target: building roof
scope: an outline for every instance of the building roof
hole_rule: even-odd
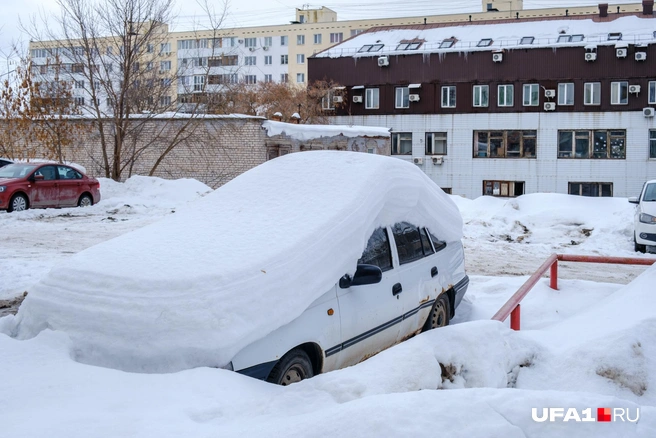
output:
[[[454,52],[491,51],[510,49],[523,49],[549,47],[564,47],[581,46],[589,49],[599,45],[656,44],[656,19],[652,16],[643,16],[631,14],[624,14],[615,18],[599,19],[599,16],[553,19],[522,19],[468,24],[454,23],[381,27],[373,28],[315,55],[320,58],[329,57],[366,57],[386,55],[401,55]]]

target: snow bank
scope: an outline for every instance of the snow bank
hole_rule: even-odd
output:
[[[267,130],[267,135],[270,137],[283,134],[300,141],[306,141],[323,137],[330,137],[342,135],[346,137],[358,137],[362,136],[369,137],[379,137],[390,138],[390,130],[387,128],[360,126],[330,125],[311,125],[295,124],[273,121],[264,121],[262,127]]]
[[[333,286],[344,273],[353,271],[371,233],[378,227],[405,220],[427,227],[441,238],[451,242],[462,238],[462,221],[454,203],[417,167],[401,160],[361,153],[321,151],[292,154],[268,162],[243,174],[206,197],[156,223],[77,253],[31,289],[15,320],[11,333],[24,340],[47,328],[66,331],[73,340],[73,353],[79,361],[127,370],[170,371],[203,365],[218,366],[226,364],[240,349],[300,315],[307,306]]]

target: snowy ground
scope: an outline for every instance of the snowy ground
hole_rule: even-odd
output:
[[[656,269],[563,263],[560,268],[560,290],[554,292],[543,279],[522,303],[522,332],[516,332],[488,319],[552,252],[633,257],[632,228],[633,206],[623,198],[593,199],[538,193],[510,200],[480,198],[473,200],[454,198],[463,215],[468,272],[472,281],[453,326],[417,336],[354,367],[322,375],[287,388],[278,387],[218,369],[199,368],[172,374],[134,374],[79,364],[70,358],[67,335],[49,330],[26,342],[0,334],[0,374],[6,376],[0,396],[0,435],[20,437],[213,436],[429,436],[444,435],[473,437],[570,436],[585,437],[656,436],[656,312],[653,305]],[[56,263],[92,245],[151,223],[188,205],[209,189],[193,180],[171,182],[152,178],[133,178],[123,185],[102,179],[103,202],[88,209],[36,210],[0,215],[4,238],[0,250],[0,300],[24,293]],[[530,409],[546,407],[586,409],[603,407],[629,408],[632,418],[640,407],[640,422],[535,422]],[[12,318],[0,318],[0,333]]]

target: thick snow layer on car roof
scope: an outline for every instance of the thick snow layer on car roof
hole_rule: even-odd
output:
[[[74,354],[82,362],[135,371],[171,371],[202,365],[223,366],[242,348],[295,318],[338,281],[343,274],[353,271],[370,235],[378,227],[405,220],[426,227],[443,240],[454,241],[462,238],[462,220],[455,203],[416,166],[403,160],[363,153],[318,151],[291,154],[271,161],[246,172],[214,192],[161,221],[80,252],[57,267],[31,289],[18,314],[14,336],[28,338],[47,328],[66,331],[72,337]]]

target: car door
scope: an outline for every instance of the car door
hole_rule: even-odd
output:
[[[32,185],[32,187],[30,203],[32,207],[47,208],[54,207],[58,207],[59,201],[59,185],[56,173],[56,166],[52,165],[39,167],[34,173],[35,178],[42,175],[43,179],[36,179]]]
[[[339,362],[339,367],[352,365],[396,343],[398,338],[403,309],[399,295],[398,275],[393,265],[388,228],[379,228],[373,233],[368,242],[367,247],[358,263],[378,266],[382,272],[382,279],[379,283],[338,288],[337,293],[340,312],[341,332],[341,347]]]
[[[81,192],[82,175],[71,167],[61,165],[57,165],[57,172],[59,180],[59,207],[69,207],[76,206]]]
[[[421,329],[435,299],[441,292],[442,287],[439,281],[440,266],[426,230],[407,222],[403,222],[393,225],[392,232],[399,262],[398,273],[399,281],[404,291],[400,295],[400,299],[403,306],[404,318],[400,328],[400,340],[404,339]]]

